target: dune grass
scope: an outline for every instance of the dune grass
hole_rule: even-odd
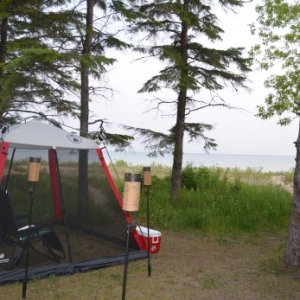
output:
[[[183,230],[195,229],[210,233],[237,233],[279,230],[287,227],[290,208],[290,193],[280,186],[273,185],[271,180],[272,176],[284,176],[280,173],[265,173],[260,170],[249,169],[245,170],[198,167],[187,166],[183,171],[181,199],[177,202],[170,200],[170,176],[167,169],[163,172],[164,176],[159,176],[154,165],[153,172],[153,181],[150,193],[151,221],[152,225],[160,229]],[[146,222],[146,191],[142,188],[140,208],[138,217],[142,222]],[[122,163],[122,170],[131,167]],[[142,170],[137,165],[132,172]],[[123,188],[120,182],[119,187]]]

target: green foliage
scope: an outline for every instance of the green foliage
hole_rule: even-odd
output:
[[[66,99],[66,92],[77,90],[78,86],[69,67],[72,57],[65,52],[62,46],[72,39],[72,34],[69,30],[69,26],[76,18],[77,14],[69,11],[64,7],[71,1],[66,0],[36,1],[24,1],[20,2],[10,1],[0,1],[0,25],[1,29],[0,50],[0,114],[2,118],[18,118],[25,113],[46,118],[51,113],[78,115],[78,105]],[[60,5],[61,9],[57,10]]]
[[[271,90],[265,101],[265,106],[258,106],[258,116],[264,119],[269,118],[275,115],[279,115],[279,124],[286,125],[290,123],[294,114],[299,115],[300,109],[299,105],[300,101],[299,91],[300,89],[300,55],[299,51],[300,47],[300,26],[299,22],[300,14],[300,6],[299,1],[291,1],[279,0],[275,1],[265,0],[261,5],[257,6],[258,19],[258,23],[252,25],[252,32],[258,34],[263,44],[255,46],[252,50],[252,55],[256,56],[261,68],[267,70],[280,66],[281,70],[276,72],[277,74],[271,76],[265,82],[265,86]]]
[[[193,191],[210,189],[215,188],[213,187],[222,189],[227,182],[227,178],[226,176],[220,181],[221,173],[221,169],[217,168],[210,169],[206,167],[195,168],[190,164],[183,169],[182,174],[182,186],[188,190],[195,190]],[[222,185],[219,187],[220,183]]]
[[[221,33],[224,31],[217,25],[217,18],[213,11],[213,7],[200,1],[185,1],[181,2],[165,1],[149,1],[140,5],[138,11],[144,14],[134,20],[133,31],[142,31],[146,33],[148,39],[155,37],[156,41],[168,41],[168,44],[163,44],[143,47],[139,45],[138,50],[144,53],[148,53],[152,56],[157,57],[168,65],[157,74],[146,82],[140,92],[155,92],[163,88],[169,88],[173,90],[177,93],[183,89],[194,92],[198,92],[204,89],[212,91],[224,88],[225,82],[229,82],[233,83],[237,86],[242,86],[246,76],[241,74],[249,71],[249,60],[242,57],[242,48],[231,48],[224,50],[209,48],[198,42],[197,37],[204,36],[213,41],[221,39]],[[242,6],[242,1],[224,1],[220,5],[229,6]],[[235,65],[242,73],[240,74],[232,72],[228,69],[231,65]],[[186,26],[186,36],[183,37],[183,27]],[[186,57],[181,54],[186,50]]]
[[[116,151],[122,151],[126,148],[130,146],[132,141],[134,140],[134,137],[127,135],[119,134],[115,134],[106,132],[102,132],[96,131],[98,132],[90,132],[89,135],[92,139],[102,141],[104,141],[106,145],[107,144],[114,146]]]
[[[222,28],[218,26],[218,19],[216,15],[216,6],[212,3],[199,0],[188,1],[152,0],[147,1],[133,1],[133,10],[141,14],[134,19],[131,31],[145,33],[144,40],[148,41],[144,45],[140,43],[136,50],[151,57],[155,57],[163,62],[163,67],[158,74],[146,81],[139,92],[155,93],[165,89],[171,90],[171,100],[165,96],[157,97],[152,101],[155,109],[160,110],[163,106],[168,106],[168,115],[170,115],[170,107],[174,106],[176,118],[172,139],[173,167],[171,180],[172,184],[171,194],[175,201],[179,199],[184,134],[188,133],[191,140],[204,138],[204,147],[207,149],[216,147],[215,140],[204,137],[203,130],[208,128],[199,123],[192,124],[185,121],[187,117],[192,112],[209,107],[230,107],[219,94],[218,92],[231,84],[235,90],[240,87],[245,87],[246,74],[250,69],[250,59],[243,57],[243,49],[239,48],[218,49],[211,47],[211,43],[221,40]],[[164,152],[164,150],[155,150],[161,146],[161,142],[165,146],[165,136],[154,140],[154,146],[150,146],[150,153]],[[232,8],[243,5],[242,1],[224,1],[217,3],[222,7]],[[152,143],[152,137],[145,137]],[[209,40],[206,45],[202,42]]]
[[[109,166],[112,175],[119,188],[119,190],[122,190],[124,184],[122,175],[120,174],[131,173],[141,173],[141,175],[145,166],[143,165],[136,165],[128,164],[126,161],[122,160],[118,160],[112,165],[111,163]],[[151,168],[151,172],[152,176],[160,178],[168,176],[169,177],[171,173],[171,168],[160,164],[157,164],[153,162],[150,166]]]
[[[11,174],[8,188],[9,192],[12,197],[12,203],[14,206],[14,211],[17,216],[21,214],[21,215],[28,214],[30,195],[28,191],[30,187],[33,187],[34,206],[33,213],[33,220],[40,221],[44,218],[51,218],[53,215],[53,205],[51,205],[52,201],[50,190],[50,185],[49,174],[47,170],[42,167],[40,174],[39,184],[32,186],[27,180],[27,160],[25,165],[20,161],[15,167],[13,172]],[[4,178],[5,183],[6,178]]]
[[[69,101],[70,94],[77,94],[81,87],[77,77],[83,66],[89,70],[88,75],[100,81],[107,67],[114,63],[116,59],[105,56],[106,48],[124,49],[130,46],[118,38],[110,23],[112,11],[106,12],[112,5],[100,0],[90,2],[94,10],[94,4],[98,5],[97,14],[94,19],[94,27],[89,30],[85,23],[87,14],[85,5],[87,1],[56,0],[20,1],[7,0],[0,2],[0,25],[1,31],[0,44],[0,117],[5,121],[20,121],[24,115],[52,119],[68,115],[72,117],[79,118],[81,108],[76,101]],[[89,86],[87,95],[104,95],[109,88],[96,86]],[[92,38],[87,54],[86,36],[88,32]]]
[[[74,4],[74,10],[80,17],[82,22],[74,26],[73,29],[76,38],[73,39],[72,43],[72,52],[69,54],[77,55],[77,62],[81,62],[80,63],[75,70],[80,73],[80,67],[88,67],[88,71],[89,75],[98,80],[102,79],[107,67],[111,66],[117,59],[109,57],[105,54],[108,48],[113,48],[119,50],[123,50],[130,47],[130,45],[120,38],[116,32],[118,31],[114,26],[114,20],[117,19],[120,12],[113,2],[114,1],[106,1],[98,0],[96,1],[84,1],[79,3],[78,5]],[[99,89],[104,91],[105,87]],[[95,88],[94,91],[99,90]]]
[[[191,142],[199,140],[204,141],[204,148],[205,150],[216,149],[217,145],[214,139],[210,138],[205,135],[205,132],[213,129],[213,127],[211,124],[201,123],[185,123],[184,126],[184,131],[188,136],[189,138],[189,142]],[[175,127],[171,128],[171,132],[175,135]]]
[[[125,129],[132,131],[143,139],[143,142],[145,146],[145,148],[149,153],[148,155],[153,157],[159,155],[163,156],[165,154],[172,153],[173,149],[174,139],[172,134],[165,134],[161,132],[157,132],[149,129],[140,128],[136,128],[128,126],[124,126]]]
[[[150,198],[151,224],[159,228],[176,230],[193,229],[220,234],[227,233],[258,232],[272,230],[280,230],[287,227],[290,209],[290,194],[280,187],[269,184],[257,185],[249,184],[242,181],[238,178],[228,179],[229,173],[224,173],[223,169],[193,168],[190,165],[183,170],[184,178],[183,183],[184,187],[181,193],[181,200],[175,203],[170,200],[169,193],[169,178],[154,178]],[[146,198],[144,193],[142,193],[139,217],[146,221]]]
[[[136,134],[142,139],[149,156],[154,157],[158,155],[164,156],[166,154],[173,154],[174,150],[175,138],[175,126],[170,129],[168,134],[151,130],[150,129],[138,128],[127,126],[122,126],[126,129],[132,131]],[[213,129],[213,125],[202,123],[184,123],[184,132],[190,137],[189,142],[198,141],[204,142],[204,150],[215,149],[217,146],[215,140],[206,136],[205,132]]]
[[[159,165],[152,165],[152,186],[150,192],[150,200],[151,226],[155,228],[178,230],[193,229],[201,230],[202,232],[229,233],[256,232],[270,230],[280,230],[287,227],[290,208],[290,194],[281,187],[272,185],[267,179],[275,175],[251,169],[246,170],[197,167],[187,166],[183,171],[183,187],[180,201],[175,203],[170,199],[169,192],[170,168],[164,168]],[[77,164],[64,162],[61,166],[61,175],[64,199],[68,220],[71,224],[76,224],[78,215],[78,175]],[[9,188],[14,202],[19,204],[17,212],[23,213],[28,211],[28,202],[27,161],[17,161],[11,174]],[[97,172],[99,165],[96,163],[89,166],[90,212],[89,218],[101,220],[103,225],[113,221],[106,213],[102,206],[93,207],[93,197],[97,197],[100,186],[102,194],[111,193],[105,177]],[[47,167],[42,165],[39,182],[35,187],[34,219],[38,221],[43,215],[53,216],[53,208],[50,189],[50,184]],[[132,166],[123,161],[118,161],[114,166],[120,173],[131,172],[142,173],[142,166]],[[138,216],[144,223],[146,220],[146,191],[142,189]],[[117,202],[109,204],[109,208],[119,210]],[[244,182],[250,177],[256,178],[258,182]],[[120,190],[124,187],[123,179],[118,183]],[[289,172],[286,177],[291,177]]]

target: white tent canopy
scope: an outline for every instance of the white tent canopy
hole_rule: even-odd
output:
[[[64,130],[57,127],[36,121],[31,121],[24,124],[15,125],[8,127],[6,131],[2,136],[2,141],[10,143],[10,147],[24,149],[96,149],[100,146],[94,141],[90,139],[81,137],[74,133],[68,132]]]

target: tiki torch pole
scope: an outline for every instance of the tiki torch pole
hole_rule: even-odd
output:
[[[26,299],[27,285],[28,274],[29,260],[29,246],[31,242],[31,238],[32,218],[32,210],[33,206],[34,194],[33,187],[29,187],[29,203],[28,224],[28,234],[26,244],[26,253],[25,270],[24,279],[22,285],[22,299]],[[39,176],[41,159],[38,157],[30,157],[29,161],[28,170],[28,182],[32,184],[32,185],[36,184],[39,180]]]
[[[150,202],[149,204],[150,197],[151,179],[151,167],[144,167],[143,170],[143,184],[146,189],[147,205],[147,238],[148,236],[147,243],[147,247],[148,267],[148,275],[149,277],[151,276],[151,272],[150,253]]]
[[[140,192],[141,182],[141,175],[137,174],[125,173],[124,198],[123,196],[123,210],[129,212],[134,212],[138,211],[139,205]],[[132,225],[132,221],[127,224],[126,239],[125,259],[124,262],[123,283],[122,296],[122,300],[125,300],[126,294],[127,269],[128,269],[129,246],[129,242],[131,229]]]

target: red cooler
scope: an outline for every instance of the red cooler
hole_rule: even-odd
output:
[[[161,232],[157,231],[158,230],[149,229],[149,238],[148,235],[148,228],[143,226],[137,226],[136,229],[136,234],[135,236],[139,245],[142,249],[147,251],[147,247],[149,242],[150,247],[150,251],[153,255],[159,251],[161,242]]]

